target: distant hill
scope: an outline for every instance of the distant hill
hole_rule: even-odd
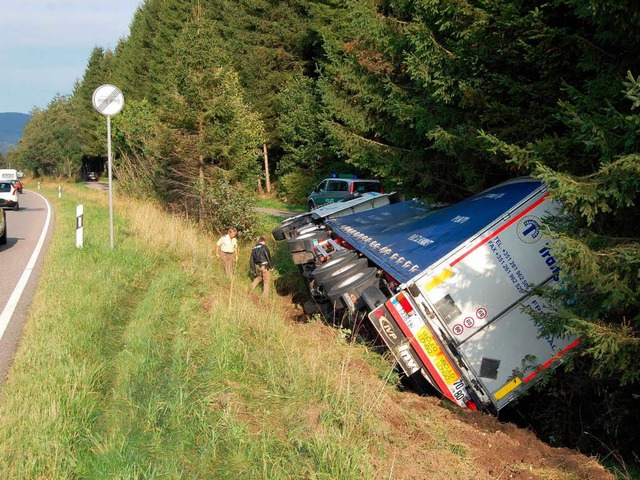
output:
[[[9,112],[3,113],[0,112],[0,149],[4,154],[8,150],[9,146],[17,146],[19,141],[22,136],[24,126],[30,118],[30,115],[22,113]]]

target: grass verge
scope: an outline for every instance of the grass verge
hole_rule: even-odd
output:
[[[108,211],[105,195],[68,185],[61,200],[42,186],[56,211],[56,229],[20,349],[4,388],[0,410],[0,469],[7,478],[356,478],[375,476],[367,459],[371,448],[368,432],[376,426],[362,421],[372,406],[370,393],[350,388],[348,375],[335,379],[334,367],[368,355],[366,350],[339,344],[322,345],[315,339],[293,334],[296,325],[282,321],[284,300],[276,297],[266,301],[248,294],[249,280],[245,273],[249,248],[245,248],[233,282],[228,282],[212,253],[213,240],[146,203],[115,202],[115,249],[109,249]],[[75,248],[75,205],[85,204],[85,247]]]
[[[392,362],[319,321],[298,321],[288,292],[295,288],[295,270],[281,250],[271,243],[276,259],[276,282],[281,292],[266,300],[249,292],[248,255],[252,243],[241,244],[241,259],[232,281],[225,278],[223,266],[213,255],[214,239],[148,203],[115,200],[115,248],[110,250],[107,195],[78,185],[66,185],[61,199],[46,184],[41,187],[56,211],[55,231],[18,352],[0,399],[0,471],[5,479],[182,478],[243,479],[492,478],[476,464],[482,453],[452,435],[446,414],[425,414],[424,409],[402,410],[394,387]],[[84,204],[85,247],[75,248],[75,207]],[[265,218],[265,237],[278,220]]]

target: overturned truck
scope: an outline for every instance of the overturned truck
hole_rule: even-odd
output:
[[[559,207],[550,198],[543,183],[527,177],[504,183],[456,204],[440,208],[429,207],[416,200],[402,201],[396,197],[346,212],[338,206],[332,212],[319,209],[314,219],[286,221],[273,232],[276,239],[286,241],[294,261],[307,281],[313,304],[326,314],[346,313],[368,319],[378,337],[393,354],[407,378],[438,392],[461,407],[497,412],[533,384],[546,369],[557,366],[562,356],[579,345],[578,338],[545,336],[531,317],[531,311],[545,312],[552,308],[544,299],[532,293],[533,286],[558,284],[559,266],[550,251],[550,238],[544,233],[543,222],[546,216],[558,213]],[[290,227],[298,221],[300,229]]]

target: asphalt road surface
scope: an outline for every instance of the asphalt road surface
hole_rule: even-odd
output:
[[[29,306],[34,295],[44,255],[49,243],[53,225],[53,212],[48,202],[35,191],[25,189],[19,200],[21,210],[17,211],[6,209],[8,239],[6,245],[0,246],[0,386],[3,385],[19,343],[24,323],[27,317]]]

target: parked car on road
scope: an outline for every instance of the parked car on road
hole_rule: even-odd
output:
[[[99,176],[97,172],[88,172],[86,177],[87,181],[97,181],[99,180]]]
[[[3,207],[11,207],[15,210],[19,210],[19,203],[18,190],[11,180],[0,180],[0,199],[4,200],[4,204]]]
[[[383,193],[382,185],[379,180],[367,179],[359,179],[354,175],[337,175],[323,180],[308,197],[307,204],[309,211],[313,210],[319,206],[330,203],[342,200],[346,197],[371,192]]]
[[[11,181],[18,191],[18,193],[22,194],[23,192],[23,185],[21,180],[19,179],[15,179]]]

